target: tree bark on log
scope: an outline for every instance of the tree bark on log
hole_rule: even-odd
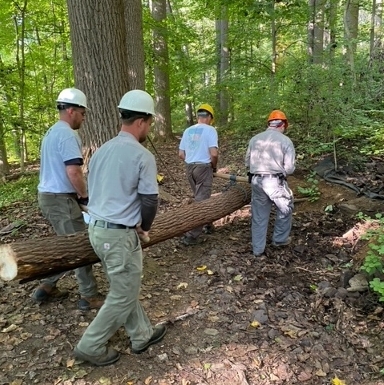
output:
[[[0,278],[5,281],[16,280],[23,282],[30,281],[83,266],[100,262],[90,243],[87,232],[82,232],[69,236],[57,236],[12,243],[0,246]],[[247,184],[231,184],[225,192],[206,200],[189,204],[164,213],[157,216],[150,231],[150,242],[141,244],[144,248],[182,234],[189,230],[221,218],[239,209],[251,201],[251,187]]]

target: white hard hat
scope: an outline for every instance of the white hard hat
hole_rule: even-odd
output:
[[[74,88],[67,88],[63,90],[62,90],[59,95],[56,101],[59,105],[61,103],[66,104],[70,104],[80,106],[86,108],[87,108],[87,99],[85,95],[81,90]]]
[[[154,104],[153,98],[146,92],[142,90],[131,90],[125,94],[120,101],[118,108],[120,109],[138,112],[141,112],[153,115],[155,115]]]

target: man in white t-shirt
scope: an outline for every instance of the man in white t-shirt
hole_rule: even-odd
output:
[[[44,216],[52,225],[57,235],[69,235],[85,230],[85,225],[79,204],[88,205],[88,195],[85,179],[82,170],[83,161],[81,140],[77,132],[80,128],[85,118],[87,106],[87,100],[85,95],[81,90],[74,88],[68,88],[61,91],[56,101],[59,114],[59,119],[46,133],[43,139],[41,149],[40,178],[38,188],[38,200],[39,206]],[[78,304],[79,310],[99,309],[103,304],[103,299],[98,295],[97,283],[92,271],[92,265],[74,269],[79,286],[80,299]],[[39,303],[68,296],[68,292],[59,290],[56,286],[57,282],[66,273],[59,273],[43,279],[32,295],[32,299]]]
[[[198,202],[210,198],[211,194],[213,178],[213,174],[216,170],[218,159],[218,137],[216,129],[212,126],[214,119],[214,112],[212,107],[208,104],[202,104],[197,111],[197,123],[184,131],[179,148],[179,156],[186,164],[186,169],[188,180],[192,189],[195,201]],[[199,236],[203,231],[204,226],[200,226],[184,234],[182,241],[186,246],[197,244],[197,240]],[[207,232],[211,232],[212,224],[206,225]]]

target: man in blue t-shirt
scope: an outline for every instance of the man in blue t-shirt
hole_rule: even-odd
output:
[[[179,148],[179,156],[186,164],[186,170],[188,179],[196,202],[210,198],[211,194],[213,179],[213,174],[216,170],[218,159],[218,137],[216,129],[212,126],[214,119],[214,112],[212,107],[208,104],[202,104],[197,111],[197,116],[198,122],[184,131]],[[212,224],[208,225],[198,227],[186,233],[182,240],[186,246],[197,244],[197,240],[205,227],[206,232],[211,232],[213,228]]]
[[[40,179],[38,187],[38,203],[44,216],[52,225],[57,235],[68,235],[85,230],[85,225],[79,204],[88,205],[88,196],[85,179],[81,168],[83,164],[81,140],[77,132],[85,118],[87,103],[85,93],[75,88],[67,88],[60,93],[56,102],[59,113],[59,120],[48,130],[43,139],[41,149]],[[92,265],[74,269],[79,286],[80,300],[78,305],[81,310],[86,310],[102,307],[103,301],[98,296],[97,285],[92,270]],[[52,299],[62,298],[68,295],[67,292],[58,290],[56,286],[57,282],[65,273],[61,273],[44,279],[32,295],[32,299],[39,303]]]

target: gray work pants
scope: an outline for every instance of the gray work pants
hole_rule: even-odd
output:
[[[57,235],[70,235],[85,230],[85,224],[83,218],[82,212],[76,200],[76,194],[65,194],[43,193],[38,193],[38,200],[39,206],[44,216],[51,224],[54,230]],[[74,269],[78,283],[80,296],[88,298],[93,297],[97,295],[97,284],[92,271],[92,265]],[[66,273],[64,272],[59,274],[51,276],[41,280],[41,283],[55,288],[57,281]]]
[[[212,189],[213,179],[213,170],[211,164],[187,164],[187,168],[186,168],[188,180],[189,181],[196,203],[210,198]],[[193,238],[197,238],[202,232],[204,226],[200,226],[196,228],[187,232],[186,235]]]
[[[292,222],[293,200],[293,195],[285,180],[275,177],[274,178],[253,176],[252,181],[252,200],[251,204],[252,214],[252,245],[254,254],[260,254],[264,252],[266,244],[266,239],[272,203],[276,206],[276,216],[272,238],[272,242],[280,243],[285,242],[288,238],[291,230]]]
[[[95,356],[104,354],[109,340],[121,326],[124,326],[132,344],[132,348],[138,348],[146,343],[153,336],[153,329],[144,309],[143,309],[138,297],[140,292],[143,260],[141,245],[138,235],[134,229],[112,229],[96,227],[90,222],[88,231],[91,244],[100,259],[110,285],[109,292],[103,305],[77,345],[79,350],[89,355]]]

